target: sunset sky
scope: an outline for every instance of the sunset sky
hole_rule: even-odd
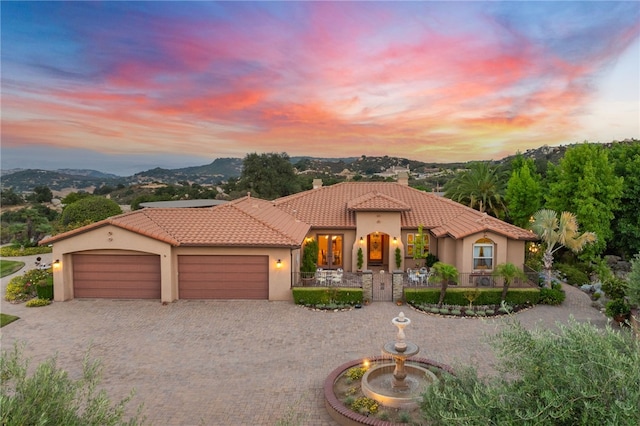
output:
[[[1,2],[2,168],[89,168],[124,175],[158,166],[170,168],[207,164],[219,157],[242,157],[251,152],[285,152],[292,156],[348,157],[387,155],[432,162],[499,159],[525,149],[586,141],[603,142],[640,137],[640,2],[53,2]]]

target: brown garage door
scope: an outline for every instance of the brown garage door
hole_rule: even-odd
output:
[[[269,291],[268,256],[254,256],[198,255],[190,256],[178,256],[179,278],[179,299],[268,299]]]
[[[73,256],[73,270],[74,298],[96,298],[161,299],[161,288],[160,257],[156,255],[82,255],[78,254]]]

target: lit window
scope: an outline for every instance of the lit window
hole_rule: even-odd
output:
[[[494,248],[494,244],[492,240],[484,238],[475,242],[473,249],[473,270],[483,270],[487,269],[489,270],[493,269]]]

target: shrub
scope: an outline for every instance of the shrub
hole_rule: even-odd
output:
[[[26,247],[22,249],[18,247],[8,246],[0,248],[0,257],[6,257],[27,256],[39,254],[51,253],[52,249],[49,247]]]
[[[570,265],[565,263],[556,263],[555,268],[563,274],[567,283],[573,286],[579,286],[586,283],[590,282],[588,275],[582,270],[575,266]]]
[[[113,200],[98,196],[92,196],[81,199],[66,206],[63,211],[60,219],[62,224],[66,226],[70,225],[87,223],[87,221],[96,222],[115,215],[122,214],[122,210],[118,204]]]
[[[375,414],[378,410],[379,406],[378,402],[370,398],[366,397],[360,397],[355,400],[351,405],[352,410],[356,412],[367,413]]]
[[[618,299],[613,299],[607,302],[605,306],[605,314],[609,317],[613,318],[619,315],[628,315],[630,312],[630,305],[622,298],[616,298]]]
[[[350,379],[354,381],[356,380],[360,380],[366,372],[368,370],[364,367],[353,367],[349,369],[348,369],[346,373],[346,376]]]
[[[24,305],[27,307],[37,307],[46,306],[50,304],[51,304],[51,300],[46,299],[35,298],[30,300]]]
[[[631,262],[631,271],[628,276],[629,284],[628,283],[627,293],[630,303],[633,305],[640,307],[640,254],[636,254]]]
[[[405,288],[405,297],[412,305],[427,304],[438,304],[440,289],[436,288]],[[506,302],[515,305],[537,304],[539,302],[540,292],[538,288],[510,288],[507,293]],[[496,288],[478,289],[479,293],[477,297],[473,302],[474,305],[495,305],[500,304],[502,289]],[[448,288],[445,296],[444,303],[448,305],[463,306],[469,306],[469,301],[466,296],[470,289],[467,288]]]
[[[332,303],[348,304],[350,305],[363,302],[363,291],[361,288],[319,287],[297,287],[292,290],[294,301],[294,303],[304,305],[316,305]]]
[[[29,360],[23,358],[22,349],[16,344],[11,352],[3,351],[0,357],[0,375],[2,382],[0,389],[0,424],[7,425],[68,425],[72,426],[91,425],[110,425],[123,424],[136,425],[142,423],[141,413],[142,407],[139,407],[136,415],[126,422],[124,418],[125,409],[133,396],[133,392],[127,397],[113,405],[104,390],[98,390],[101,372],[100,364],[96,361],[90,361],[87,353],[83,362],[83,376],[78,380],[72,380],[65,371],[58,367],[55,356],[38,365],[31,376],[27,376]]]
[[[539,303],[541,304],[554,305],[559,305],[565,300],[566,296],[565,292],[561,288],[559,289],[555,285],[551,288],[540,288],[540,296]]]
[[[527,330],[515,321],[490,340],[498,359],[496,365],[499,374],[480,377],[475,367],[460,367],[455,376],[447,375],[441,378],[441,386],[429,386],[422,395],[421,411],[431,425],[601,425],[640,425],[640,411],[637,406],[640,399],[640,341],[635,339],[632,334],[607,327],[603,330],[591,324],[570,320],[568,324],[561,324],[549,329]]]
[[[627,284],[623,279],[613,277],[602,283],[602,289],[605,293],[610,299],[614,299],[623,298],[626,293]]]

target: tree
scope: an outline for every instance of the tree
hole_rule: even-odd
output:
[[[535,173],[535,165],[533,161],[522,158],[521,161],[514,160],[512,173],[507,185],[505,199],[507,206],[508,214],[513,224],[520,227],[527,227],[531,216],[541,208],[542,194],[542,189],[540,176]]]
[[[471,164],[469,170],[463,172],[445,184],[445,197],[446,197],[475,209],[492,215],[496,217],[504,217],[505,207],[503,196],[505,179],[497,167],[491,166],[489,162],[478,162]]]
[[[66,226],[80,224],[96,222],[121,213],[123,213],[119,205],[115,201],[98,196],[91,196],[77,201],[65,207],[62,213],[61,218],[62,224]]]
[[[503,288],[501,297],[501,301],[505,301],[508,290],[510,286],[515,280],[519,279],[524,280],[527,278],[525,273],[522,270],[512,263],[503,263],[496,266],[492,274],[494,277],[498,277],[503,279]]]
[[[573,319],[567,324],[558,323],[556,328],[528,330],[516,322],[509,323],[507,327],[489,340],[497,357],[497,375],[479,375],[476,367],[462,367],[453,375],[443,375],[439,384],[427,387],[422,396],[421,411],[428,423],[435,426],[448,425],[473,426],[496,425],[606,425],[637,426],[640,422],[640,385],[640,342],[631,333],[613,329],[608,326],[603,330],[588,322],[580,323]]]
[[[45,206],[35,205],[33,207],[25,208],[15,211],[9,211],[2,214],[3,227],[6,225],[13,244],[27,247],[34,246],[42,239],[54,229],[49,222],[57,217],[57,213]]]
[[[70,193],[61,200],[61,203],[66,206],[67,206],[75,202],[85,198],[92,197],[90,196],[92,195],[87,192],[82,191],[80,192],[72,192]]]
[[[49,187],[43,186],[38,186],[33,189],[33,193],[27,197],[29,201],[37,203],[51,203],[53,196],[52,192]]]
[[[249,192],[254,196],[270,200],[299,192],[301,188],[299,180],[291,163],[289,157],[286,153],[278,154],[274,153],[268,154],[263,154],[251,153],[246,156],[243,162],[243,169],[239,179],[235,184],[235,191],[244,195]]]
[[[20,195],[15,193],[11,187],[7,189],[2,189],[0,193],[0,205],[4,206],[15,205],[19,205],[24,203],[24,199]]]
[[[422,266],[422,260],[427,256],[428,252],[427,239],[424,234],[422,225],[419,225],[418,231],[414,236],[413,258],[416,262],[416,266]]]
[[[609,161],[607,153],[601,145],[585,143],[574,146],[568,149],[557,167],[551,167],[549,174],[549,189],[547,197],[547,208],[558,211],[573,211],[584,230],[592,232],[598,236],[598,240],[592,245],[586,248],[582,257],[586,259],[592,259],[603,252],[607,243],[613,235],[611,228],[611,221],[614,217],[614,209],[622,193],[622,178],[615,176],[612,164]]]
[[[442,307],[446,293],[447,288],[450,282],[457,283],[458,281],[458,271],[456,267],[452,265],[441,262],[437,262],[433,265],[432,269],[434,280],[441,283],[441,290],[438,305]]]
[[[628,276],[628,286],[626,290],[627,294],[630,304],[634,305],[640,309],[640,253],[636,254],[631,262],[631,271]]]
[[[545,250],[543,256],[543,262],[546,278],[546,286],[551,288],[551,273],[553,265],[553,256],[560,248],[565,247],[576,253],[580,252],[587,244],[595,242],[597,239],[596,234],[592,232],[585,232],[581,235],[578,231],[578,222],[575,215],[569,212],[562,212],[559,219],[555,211],[547,209],[542,209],[534,214],[531,226],[532,231],[542,240],[545,246]]]
[[[303,251],[303,255],[302,259],[301,268],[302,278],[312,278],[316,272],[318,256],[319,248],[318,242],[314,239],[310,239],[304,244]]]
[[[640,141],[635,140],[631,143],[614,143],[610,151],[610,157],[613,164],[615,174],[619,177],[623,177],[622,196],[614,209],[615,217],[611,223],[612,235],[609,245],[625,257],[631,257],[636,253],[640,253],[640,212]]]

